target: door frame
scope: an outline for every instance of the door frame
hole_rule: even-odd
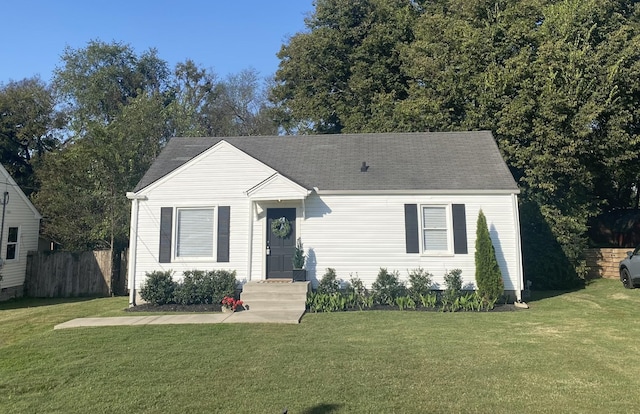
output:
[[[271,203],[266,203],[261,206],[264,213],[264,218],[262,242],[262,249],[260,250],[262,255],[262,280],[269,280],[268,273],[268,266],[267,243],[270,231],[268,220],[268,214],[269,210],[282,209],[289,209],[295,211],[294,220],[292,224],[292,228],[291,232],[295,234],[292,250],[295,248],[295,243],[300,234],[301,226],[300,224],[301,218],[300,214],[301,210],[299,204],[295,202],[275,202]],[[287,278],[273,278],[270,280],[287,280]]]

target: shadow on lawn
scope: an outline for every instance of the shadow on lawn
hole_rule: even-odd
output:
[[[6,301],[0,302],[0,310],[4,310],[39,307],[71,303],[82,302],[97,299],[102,297],[75,297],[71,298],[22,298],[10,299]]]
[[[579,291],[584,289],[589,283],[588,281],[583,285],[579,286],[569,289],[549,290],[533,291],[528,292],[523,292],[523,301],[528,303],[564,295],[570,293]]]
[[[305,409],[302,414],[326,414],[330,413],[337,412],[342,405],[340,404],[319,404],[319,405]]]

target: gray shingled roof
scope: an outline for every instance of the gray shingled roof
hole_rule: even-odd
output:
[[[400,133],[241,137],[172,138],[133,191],[139,191],[182,165],[222,140],[227,142],[260,161],[307,189],[356,191],[369,190],[506,190],[518,191],[518,187],[500,154],[491,132],[487,131],[474,132]],[[370,168],[364,173],[359,170],[364,160]]]

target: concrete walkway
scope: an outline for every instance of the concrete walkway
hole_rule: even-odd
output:
[[[113,317],[91,318],[78,318],[54,326],[54,330],[82,327],[117,326],[134,325],[155,325],[178,324],[206,324],[229,323],[265,323],[298,324],[303,316],[304,311],[294,311],[282,310],[264,311],[246,310],[233,313],[199,313],[172,315],[164,315]]]

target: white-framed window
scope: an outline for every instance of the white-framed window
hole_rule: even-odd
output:
[[[17,260],[19,257],[19,227],[8,227],[8,234],[5,255],[5,260]]]
[[[211,207],[200,207],[196,208],[176,208],[175,253],[175,258],[213,258],[215,250],[215,208]]]
[[[422,251],[424,254],[451,254],[453,242],[452,231],[452,226],[451,209],[450,205],[421,205]]]

